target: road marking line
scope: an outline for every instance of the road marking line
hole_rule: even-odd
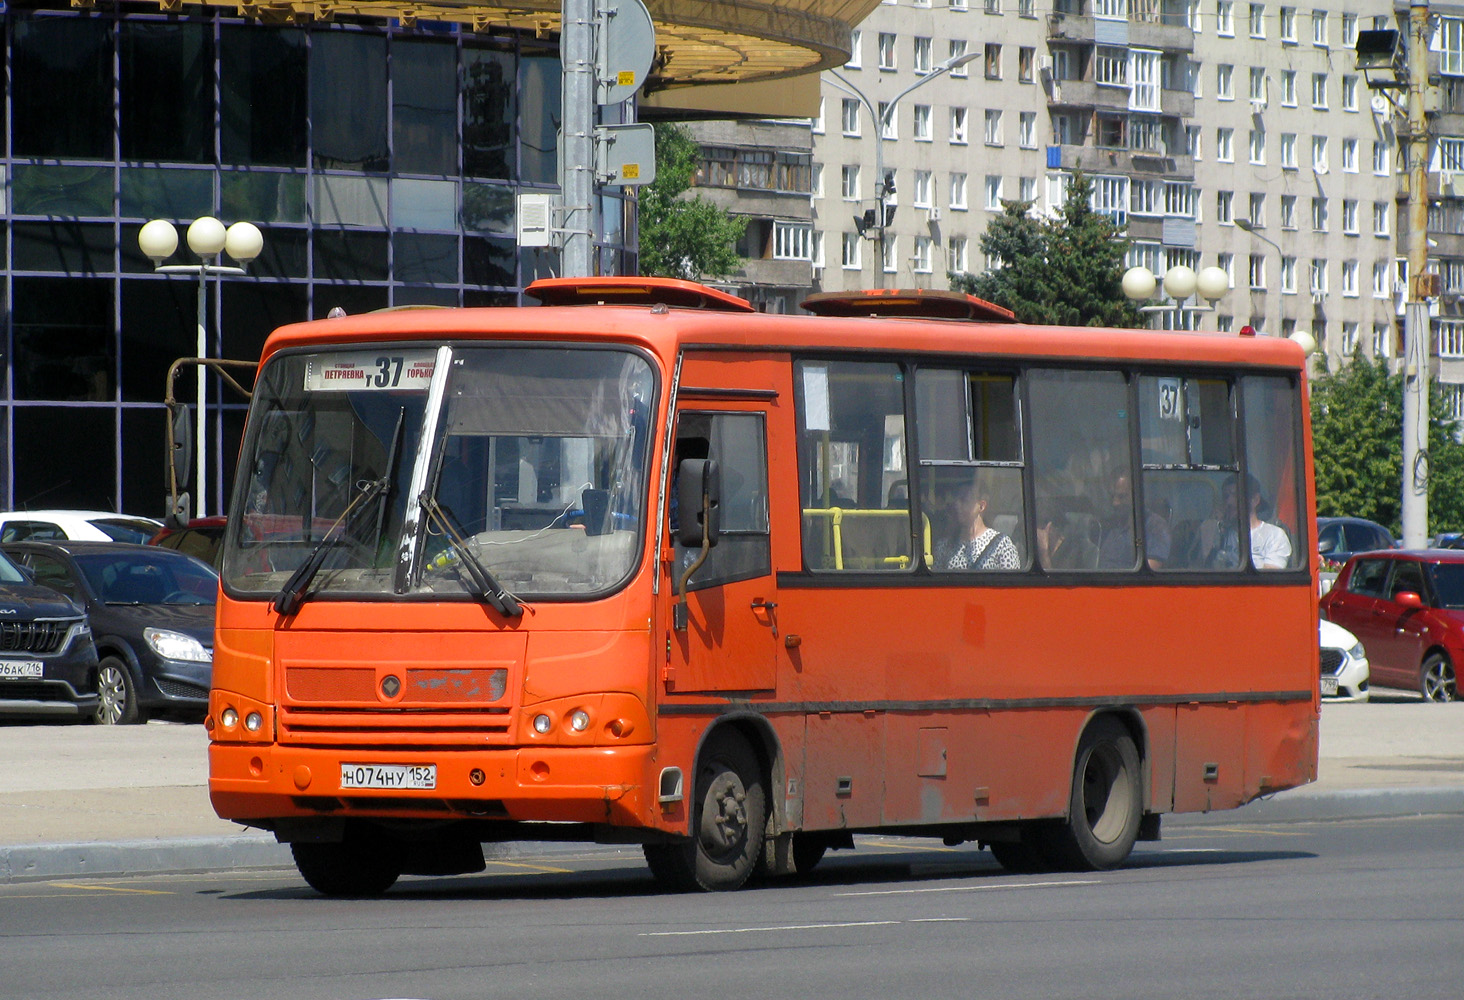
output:
[[[952,922],[970,922],[971,918],[913,918],[908,922],[915,923],[929,923]]]
[[[850,927],[883,926],[898,925],[900,920],[874,921],[773,926],[652,932],[640,932],[638,936],[662,937],[667,936],[697,936],[723,934],[758,933],[824,929],[834,929]]]
[[[91,885],[61,882],[54,882],[50,885],[61,888],[89,891],[110,892],[129,894],[170,895],[175,893],[169,891],[126,888],[103,885]]]
[[[1101,884],[1100,880],[1064,880],[1033,883],[970,886],[951,886],[893,890],[881,890],[835,893],[834,896],[870,896],[946,892],[984,891],[1075,886]]]
[[[1301,832],[1263,829],[1252,827],[1215,827],[1207,826],[1200,829],[1210,833],[1254,834],[1283,837],[1296,837],[1307,836],[1307,833]],[[1196,834],[1173,836],[1166,833],[1165,840],[1188,839],[1197,839],[1203,835]]]
[[[942,846],[938,847],[927,845],[898,843],[894,842],[868,841],[863,846],[906,851],[940,853],[967,853],[974,848],[959,848]]]
[[[513,868],[545,873],[573,873],[574,870],[548,866],[500,861],[487,861],[486,865]]]

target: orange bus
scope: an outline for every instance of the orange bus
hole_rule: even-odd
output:
[[[264,346],[223,546],[209,728],[211,801],[221,817],[275,832],[310,885],[329,896],[383,893],[403,874],[443,875],[483,870],[485,843],[535,839],[641,844],[653,876],[672,888],[737,889],[751,876],[805,871],[862,831],[981,843],[1009,870],[1102,869],[1123,863],[1137,839],[1158,839],[1161,814],[1225,809],[1315,779],[1318,729],[1318,647],[1308,410],[1303,352],[1286,339],[1015,325],[1006,310],[951,292],[814,295],[804,316],[758,314],[744,301],[694,283],[632,277],[537,281],[538,308],[390,311],[284,326]]]

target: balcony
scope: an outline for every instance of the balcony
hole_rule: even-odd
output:
[[[1048,147],[1048,169],[1076,170],[1081,169],[1088,173],[1116,173],[1130,175],[1141,175],[1176,180],[1192,179],[1194,175],[1194,162],[1192,156],[1148,152],[1136,150],[1080,145],[1056,145]]]
[[[1170,52],[1194,52],[1194,33],[1186,23],[1182,14],[1166,15],[1155,14],[1143,20],[1132,19],[1125,21],[1098,19],[1088,15],[1060,12],[1048,14],[1047,40],[1051,43],[1074,43],[1095,42],[1114,45],[1128,45]]]

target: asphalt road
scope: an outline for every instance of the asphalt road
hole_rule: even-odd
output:
[[[1213,816],[1168,824],[1163,843],[1141,845],[1127,868],[1110,873],[1010,876],[981,851],[893,839],[865,839],[857,851],[835,853],[805,881],[772,883],[729,895],[660,894],[634,850],[598,849],[522,855],[471,878],[405,879],[382,900],[329,901],[311,893],[291,871],[0,884],[0,997],[346,1000],[352,998],[626,997],[883,998],[1265,998],[1456,1000],[1464,987],[1464,817],[1231,825]]]

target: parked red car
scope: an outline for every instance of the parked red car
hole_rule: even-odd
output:
[[[220,544],[227,524],[227,518],[222,515],[193,519],[183,528],[163,527],[147,543],[173,549],[203,560],[216,568]]]
[[[1376,551],[1353,556],[1340,571],[1335,584],[1320,602],[1322,616],[1354,633],[1366,650],[1373,685],[1419,691],[1428,701],[1452,701],[1457,699],[1456,665],[1464,661],[1464,551],[1432,549],[1415,551]]]

